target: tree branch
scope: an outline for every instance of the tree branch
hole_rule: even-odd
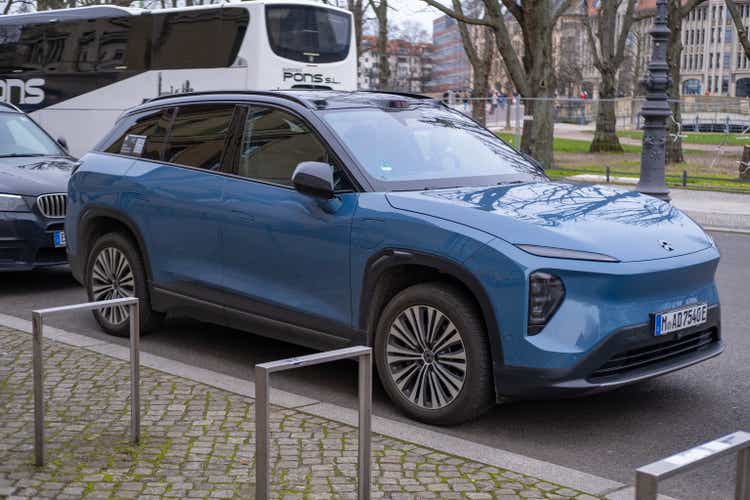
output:
[[[748,38],[748,33],[745,28],[736,3],[734,0],[725,0],[726,6],[730,13],[736,29],[738,37],[746,57],[750,57],[750,41]]]
[[[701,4],[707,0],[687,0],[679,9],[681,17],[684,17],[692,11],[696,7]]]
[[[430,6],[437,9],[452,18],[464,23],[478,25],[492,26],[490,22],[484,19],[466,16],[458,12],[454,9],[451,9],[443,5],[436,0],[422,0]]]

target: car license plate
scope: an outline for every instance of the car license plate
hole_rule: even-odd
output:
[[[654,331],[654,336],[661,336],[681,330],[707,323],[707,304],[703,303],[655,314]]]
[[[66,236],[64,231],[55,231],[53,234],[54,242],[54,246],[57,247],[66,247]]]

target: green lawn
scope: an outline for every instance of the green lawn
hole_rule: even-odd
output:
[[[682,138],[684,143],[698,144],[715,145],[722,144],[726,138],[726,145],[750,145],[750,135],[747,135],[745,140],[738,138],[741,135],[737,133],[731,133],[727,135],[722,133],[692,132],[687,132],[682,133],[687,136]],[[633,131],[617,131],[618,137],[625,137],[633,139],[642,140],[642,131],[635,130]]]
[[[589,153],[590,141],[576,139],[556,138],[554,139],[553,148],[554,152],[569,153]],[[512,145],[515,137],[513,133],[500,132],[496,134],[502,139]],[[624,152],[633,153],[641,153],[641,147],[633,145],[623,145]]]
[[[746,193],[750,193],[750,182],[738,182],[735,177],[717,174],[712,175],[710,179],[703,179],[688,175],[686,186],[689,189],[713,189],[725,191],[733,191]],[[554,179],[563,179],[580,174],[587,174],[606,175],[606,169],[600,166],[581,166],[562,169],[549,169],[545,171],[548,176]],[[682,187],[682,175],[677,175],[668,173],[665,178],[667,185],[671,187]],[[611,171],[611,177],[617,177],[638,178],[639,173],[634,171]]]

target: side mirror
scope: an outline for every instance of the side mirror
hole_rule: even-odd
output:
[[[68,144],[65,138],[63,137],[58,137],[57,139],[57,143],[66,151],[68,151]]]
[[[327,163],[311,161],[307,161],[298,164],[292,176],[292,182],[294,186],[299,192],[320,198],[329,199],[334,196],[334,190],[333,167]]]

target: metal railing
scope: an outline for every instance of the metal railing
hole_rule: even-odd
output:
[[[44,466],[44,410],[42,342],[43,336],[43,322],[45,317],[70,312],[101,309],[116,306],[129,306],[130,318],[139,318],[139,300],[136,296],[116,299],[51,308],[32,311],[32,359],[35,433],[34,434],[34,449],[35,465]],[[133,443],[138,443],[140,439],[140,403],[139,380],[139,342],[140,332],[139,321],[130,321],[130,357],[131,379],[131,439]]]
[[[269,453],[269,392],[270,388],[269,377],[271,373],[320,364],[345,359],[358,358],[358,368],[359,418],[358,463],[358,499],[363,500],[370,500],[371,470],[371,425],[372,403],[372,349],[364,346],[352,347],[255,365],[256,402],[256,500],[267,500],[270,482]]]
[[[636,500],[657,500],[659,481],[694,468],[707,462],[737,452],[737,462],[735,500],[750,500],[750,432],[739,431],[734,433],[690,449],[640,468],[636,472]]]

